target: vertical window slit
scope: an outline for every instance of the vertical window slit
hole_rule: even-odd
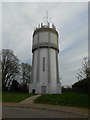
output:
[[[43,57],[43,71],[45,71],[45,57]]]

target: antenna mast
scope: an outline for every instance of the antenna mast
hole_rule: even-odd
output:
[[[46,21],[48,25],[48,11],[46,11]]]

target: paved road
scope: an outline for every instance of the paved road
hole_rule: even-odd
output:
[[[57,111],[44,109],[30,108],[22,108],[18,107],[20,108],[14,107],[3,107],[2,111],[3,115],[3,118],[86,118],[88,117],[83,115],[72,113],[60,111]]]

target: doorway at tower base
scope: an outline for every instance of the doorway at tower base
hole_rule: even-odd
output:
[[[57,83],[56,85],[48,84],[49,85],[42,84],[41,86],[38,82],[37,84],[30,84],[29,89],[29,93],[38,94],[61,94],[61,83]]]

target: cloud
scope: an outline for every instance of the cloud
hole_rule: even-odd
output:
[[[61,2],[49,3],[50,2],[45,3],[43,2],[39,3],[21,2],[9,2],[5,3],[2,3],[2,19],[3,23],[2,30],[3,48],[8,48],[12,49],[20,60],[24,62],[28,62],[28,63],[32,64],[32,40],[32,36],[34,29],[40,22],[45,21],[44,17],[45,17],[47,9],[48,11],[49,17],[53,18],[51,20],[55,25],[59,33],[59,45],[60,47],[59,60],[60,66],[59,64],[60,74],[62,76],[62,80],[61,81],[63,85],[70,85],[76,81],[76,74],[81,66],[82,60],[82,58],[88,54],[87,45],[88,47],[88,3],[84,3],[82,2],[78,3],[74,2],[76,3],[70,2],[72,3],[64,2],[66,3]]]
[[[58,2],[89,2],[89,0],[43,0],[43,2],[55,2],[53,3]],[[42,2],[42,0],[32,0],[34,1],[30,0],[2,0],[2,2]]]

